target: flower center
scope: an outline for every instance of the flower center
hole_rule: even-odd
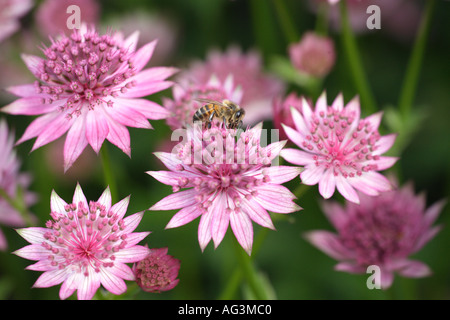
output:
[[[306,150],[315,153],[313,157],[317,166],[322,166],[333,171],[335,176],[341,175],[345,178],[359,176],[364,172],[372,171],[377,169],[376,164],[370,163],[374,160],[379,160],[379,156],[371,154],[375,149],[374,147],[380,136],[377,130],[373,130],[369,122],[362,120],[356,123],[353,115],[347,115],[341,112],[329,108],[327,113],[321,112],[318,117],[315,115],[310,123],[310,134],[306,135],[301,147]]]
[[[122,47],[111,37],[107,35],[100,36],[95,32],[87,32],[82,36],[75,31],[69,38],[65,37],[54,42],[50,47],[43,49],[46,59],[39,64],[37,75],[40,80],[35,83],[37,93],[45,93],[49,97],[45,99],[45,103],[61,102],[60,111],[66,112],[69,119],[74,115],[79,116],[84,105],[92,109],[98,104],[106,103],[110,108],[113,102],[106,97],[115,96],[120,92],[124,92],[135,84],[126,80],[135,74],[133,64],[130,58],[133,53]]]
[[[110,211],[106,211],[104,206],[97,202],[91,202],[88,209],[81,202],[78,204],[70,204],[65,207],[66,213],[64,214],[55,212],[51,213],[53,221],[49,221],[45,224],[49,229],[44,235],[45,241],[42,242],[42,246],[49,251],[48,259],[51,260],[51,265],[57,268],[61,269],[69,267],[78,272],[82,272],[85,276],[89,275],[90,269],[98,273],[101,267],[111,267],[114,265],[115,253],[124,248],[126,244],[126,235],[120,233],[124,228],[124,222],[117,215]]]

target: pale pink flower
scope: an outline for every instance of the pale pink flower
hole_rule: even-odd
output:
[[[89,25],[95,25],[99,22],[100,14],[100,3],[96,0],[46,0],[40,4],[36,12],[35,19],[36,17],[36,24],[39,32],[44,36],[53,36],[72,31],[67,28],[67,21],[72,13],[67,13],[67,8],[72,5],[77,5],[80,9],[80,15],[81,23],[85,23]]]
[[[25,222],[24,218],[18,210],[9,201],[16,201],[23,202],[22,205],[27,209],[37,201],[36,195],[28,190],[31,180],[30,174],[20,172],[20,162],[17,157],[14,147],[14,136],[9,131],[6,121],[2,118],[0,121],[0,144],[1,148],[0,157],[0,187],[1,191],[0,196],[0,224],[10,227],[20,227],[25,226]],[[7,241],[0,228],[0,250],[7,250]],[[23,198],[21,200],[17,199],[19,195]],[[28,216],[34,220],[34,216]]]
[[[239,243],[250,256],[253,240],[252,220],[263,227],[275,229],[268,211],[279,213],[291,213],[302,209],[292,201],[296,197],[282,184],[299,175],[299,168],[284,166],[271,166],[271,161],[277,157],[285,142],[274,142],[261,148],[260,139],[262,130],[260,125],[242,132],[236,140],[236,130],[229,130],[213,125],[211,129],[203,131],[195,127],[187,131],[187,135],[172,153],[154,153],[170,171],[151,171],[147,172],[157,180],[173,187],[174,193],[157,202],[149,210],[167,210],[180,209],[167,224],[166,228],[173,228],[186,224],[199,217],[198,240],[203,251],[212,238],[215,247],[219,246],[230,224]],[[182,187],[188,190],[179,191]]]
[[[290,44],[288,48],[290,60],[294,67],[301,72],[316,77],[323,77],[327,75],[334,65],[336,58],[335,50],[333,41],[331,38],[319,36],[313,32],[308,32],[304,34],[299,42]]]
[[[360,194],[361,203],[359,205],[349,202],[343,208],[340,204],[333,202],[323,202],[323,209],[326,215],[336,229],[337,234],[325,230],[313,231],[306,234],[306,239],[331,257],[339,261],[334,270],[352,273],[366,273],[368,266],[374,265],[380,267],[380,286],[384,289],[391,287],[395,272],[402,276],[416,278],[428,276],[431,272],[427,265],[417,260],[409,260],[409,256],[417,252],[439,232],[441,226],[432,226],[446,202],[439,201],[427,209],[424,195],[416,196],[412,184],[408,184],[401,189],[384,192],[377,196],[368,196]]]
[[[231,46],[224,52],[213,50],[209,52],[205,61],[197,61],[193,62],[190,68],[183,73],[185,77],[193,79],[194,82],[205,83],[209,79],[212,74],[216,75],[222,83],[231,73],[233,77],[235,85],[242,88],[243,94],[241,103],[246,112],[244,120],[244,124],[254,124],[259,121],[264,120],[270,120],[272,115],[271,108],[273,98],[283,93],[285,86],[281,80],[263,70],[262,60],[259,52],[255,50],[243,53],[239,47],[235,46]]]
[[[293,127],[294,125],[291,112],[291,107],[301,111],[302,101],[302,97],[298,96],[295,92],[291,92],[287,97],[283,98],[281,96],[274,99],[272,104],[273,112],[273,124],[275,129],[279,130],[279,136],[280,140],[284,140],[288,139],[284,131],[282,124],[288,126]]]
[[[151,232],[133,232],[139,224],[143,215],[143,211],[124,218],[129,202],[130,196],[113,205],[111,203],[111,194],[108,187],[97,201],[87,201],[79,184],[75,190],[72,203],[68,204],[53,191],[51,197],[51,214],[52,220],[47,221],[46,228],[38,227],[25,228],[17,230],[20,235],[31,244],[24,247],[14,252],[17,256],[38,262],[27,267],[28,270],[40,271],[44,272],[37,280],[33,286],[41,288],[54,286],[62,283],[59,295],[61,299],[66,299],[78,290],[77,295],[80,300],[91,299],[101,285],[110,292],[117,295],[124,293],[128,289],[124,280],[136,280],[133,271],[126,263],[133,263],[143,259],[149,254],[149,249],[137,244]]]
[[[23,16],[32,8],[33,4],[33,0],[0,0],[0,43],[18,30],[20,26],[19,19]]]
[[[10,87],[8,90],[21,98],[2,108],[3,112],[24,115],[40,115],[28,127],[17,143],[37,137],[33,146],[32,151],[58,138],[67,132],[64,148],[64,164],[65,172],[72,165],[89,143],[97,154],[106,138],[130,157],[130,136],[126,126],[151,129],[148,119],[163,119],[169,115],[168,111],[156,103],[142,98],[170,87],[174,83],[165,80],[178,70],[170,67],[155,67],[143,69],[151,57],[156,45],[156,39],[136,51],[138,32],[125,39],[119,33],[101,36],[94,30],[82,28],[74,31],[69,37],[63,36],[58,40],[53,40],[51,46],[43,49],[46,58],[27,55],[22,56],[27,66],[38,80],[34,83]]]
[[[178,284],[179,280],[177,278],[180,267],[180,261],[172,256],[168,255],[168,247],[164,248],[154,248],[150,249],[150,252],[147,257],[133,265],[133,271],[135,274],[137,284],[141,287],[141,289],[147,292],[157,292],[168,291],[174,288]]]
[[[304,166],[304,170],[300,175],[302,182],[307,185],[319,184],[319,192],[326,200],[332,196],[336,188],[349,201],[359,203],[359,198],[355,188],[372,196],[391,189],[391,184],[388,179],[377,172],[391,167],[397,161],[395,157],[381,156],[393,145],[396,138],[396,134],[381,136],[378,131],[382,116],[382,111],[363,119],[360,118],[360,106],[358,98],[354,98],[345,107],[342,94],[338,95],[330,107],[328,106],[325,93],[323,93],[316,102],[315,110],[312,110],[308,102],[303,100],[301,113],[292,107],[292,113],[295,129],[287,126],[283,126],[288,138],[303,150],[291,149],[285,149],[280,153],[284,159],[294,164]]]
[[[177,83],[173,86],[173,99],[167,98],[163,98],[163,106],[170,112],[170,116],[166,120],[167,123],[173,130],[186,127],[192,125],[193,120],[193,116],[197,110],[205,104],[205,103],[195,100],[200,98],[214,100],[220,102],[227,99],[239,104],[242,97],[242,92],[241,88],[237,88],[234,83],[233,78],[231,75],[226,78],[224,82],[222,82],[213,74],[206,83],[201,83],[193,82],[187,79],[179,79]]]

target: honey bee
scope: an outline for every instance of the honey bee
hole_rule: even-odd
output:
[[[211,128],[211,123],[215,117],[216,118],[222,120],[225,127],[231,129],[235,129],[242,125],[242,121],[245,115],[245,111],[235,103],[229,100],[224,100],[220,102],[214,100],[206,99],[196,99],[197,101],[207,103],[197,110],[193,117],[193,122],[197,121],[201,121],[206,124],[207,128]]]

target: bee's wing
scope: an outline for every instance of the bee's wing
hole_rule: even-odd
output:
[[[223,103],[212,99],[200,98],[196,98],[192,100],[194,100],[202,103],[209,104],[214,104],[219,105],[224,107],[228,107],[227,105],[223,104]]]

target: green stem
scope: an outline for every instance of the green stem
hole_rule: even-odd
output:
[[[404,118],[407,117],[411,110],[412,105],[418,82],[420,70],[425,50],[433,12],[436,1],[434,0],[427,0],[426,3],[418,33],[408,65],[399,99],[399,108]]]
[[[106,186],[110,186],[109,187],[111,194],[112,199],[112,203],[115,203],[117,200],[117,191],[115,179],[111,169],[111,165],[110,158],[107,145],[103,144],[101,148],[100,153],[103,170],[105,182]]]
[[[252,292],[256,300],[267,300],[268,297],[261,283],[258,279],[258,276],[256,271],[251,260],[251,258],[242,248],[235,238],[234,245],[237,258],[244,277]]]
[[[230,279],[227,283],[227,285],[220,295],[218,300],[230,300],[235,299],[235,295],[242,281],[243,275],[243,268],[236,268],[233,273]],[[259,250],[262,244],[268,233],[269,229],[263,228],[258,234],[255,239],[252,250],[252,256],[250,257],[246,256],[250,259],[253,259]],[[237,254],[244,254],[235,238],[234,240]]]
[[[319,4],[318,12],[317,17],[315,29],[316,33],[322,36],[327,36],[328,34],[328,14],[329,4],[324,2]]]
[[[356,40],[352,31],[348,15],[346,0],[341,0],[339,4],[340,6],[340,12],[342,29],[341,33],[342,35],[342,39],[350,69],[356,88],[359,93],[362,105],[367,113],[371,114],[377,111],[377,108],[375,100],[370,88],[366,75],[364,71],[360,55],[357,46]]]
[[[291,43],[299,41],[299,36],[297,32],[294,24],[289,13],[284,0],[273,0],[273,2],[277,16],[287,42]]]

